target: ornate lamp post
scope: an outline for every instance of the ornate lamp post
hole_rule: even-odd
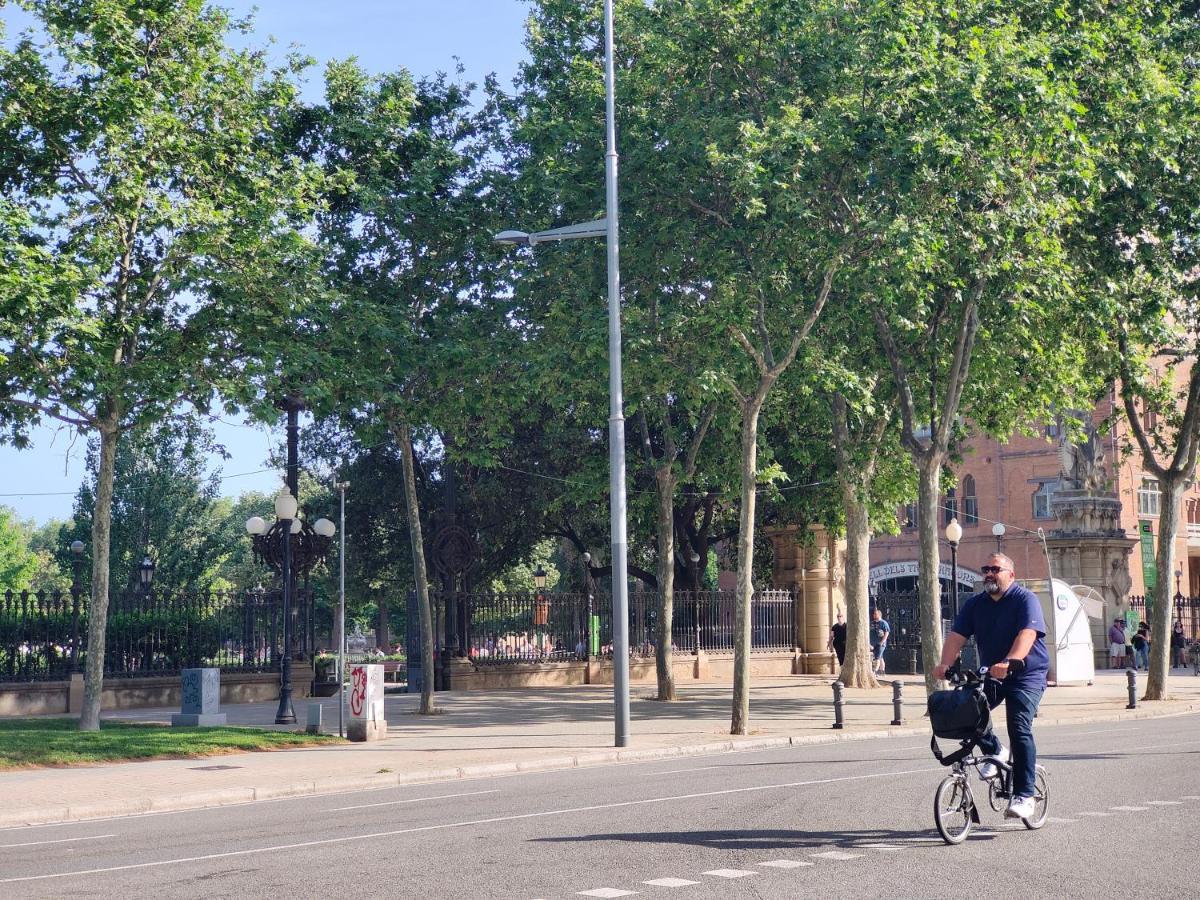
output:
[[[246,521],[246,531],[251,535],[255,558],[280,575],[282,586],[282,617],[283,623],[280,701],[275,720],[276,724],[295,724],[296,718],[291,699],[292,624],[294,584],[297,575],[304,576],[329,553],[336,527],[329,519],[321,518],[312,527],[298,518],[298,503],[288,488],[283,487],[275,500],[276,522],[269,527],[263,518],[256,516]]]
[[[533,574],[536,593],[534,607],[534,617],[533,621],[538,652],[544,650],[545,633],[538,628],[545,629],[548,625],[549,604],[543,593],[548,575],[540,563]]]
[[[952,593],[952,602],[955,618],[959,613],[959,542],[962,538],[962,527],[959,523],[958,516],[954,516],[946,528],[946,538],[950,543],[950,593]]]
[[[138,568],[139,581],[141,589],[144,593],[149,593],[152,584],[155,570],[155,564],[149,556],[144,557]]]

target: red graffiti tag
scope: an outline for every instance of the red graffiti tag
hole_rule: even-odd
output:
[[[350,697],[350,704],[351,714],[357,717],[362,714],[366,698],[367,688],[367,673],[365,667],[361,666],[352,667],[352,689]]]

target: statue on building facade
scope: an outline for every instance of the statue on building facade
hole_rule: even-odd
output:
[[[1094,425],[1088,424],[1085,441],[1075,443],[1064,433],[1059,445],[1060,472],[1061,488],[1068,490],[1081,490],[1096,493],[1108,491],[1108,478],[1103,459],[1104,454],[1102,444]]]

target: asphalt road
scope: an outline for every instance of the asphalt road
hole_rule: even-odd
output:
[[[1040,729],[1041,762],[1050,770],[1051,819],[1038,833],[1011,826],[984,805],[984,827],[957,848],[943,845],[932,825],[933,793],[944,772],[921,739],[893,738],[608,766],[274,801],[217,809],[0,830],[0,897],[430,897],[544,898],[634,896],[650,898],[821,897],[1187,897],[1200,877],[1196,836],[1200,826],[1200,716],[1174,718]]]

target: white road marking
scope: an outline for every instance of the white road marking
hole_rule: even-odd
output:
[[[662,771],[631,773],[636,776],[647,777],[651,776],[684,773],[723,768],[728,768],[725,766],[711,765],[713,766],[703,766]]]
[[[826,852],[812,854],[813,857],[841,861],[856,859],[861,858],[862,854],[849,853],[842,851],[828,851]]]
[[[1124,812],[1143,811],[1147,811],[1148,807],[1138,806],[1114,806],[1109,809],[1116,811]]]
[[[1091,817],[1108,817],[1112,815],[1110,812],[1087,811],[1076,813],[1080,816]]]
[[[774,860],[756,863],[756,865],[782,869],[790,869],[813,866],[814,864],[808,861],[788,860]]]
[[[596,889],[578,892],[576,895],[603,898],[614,898],[634,895],[638,893],[637,891],[625,890],[609,888],[600,888]]]
[[[902,850],[903,848],[892,844],[876,843],[871,844],[857,845],[863,849],[869,849],[881,852],[893,852]]]
[[[1025,828],[1024,824],[1020,822],[1009,822],[1001,825],[998,827],[1009,829]]]
[[[1150,801],[1146,801],[1149,806],[1160,806],[1183,805],[1182,801],[1160,800],[1154,800]]]
[[[371,808],[392,805],[405,804],[443,799],[498,793],[499,789],[448,794],[429,797],[403,799],[399,800],[349,806],[331,809],[327,811],[342,811]]]
[[[133,864],[1,879],[0,884],[53,879],[157,867],[298,849],[458,828],[613,809],[717,796],[865,780],[935,772],[941,768],[926,766],[918,769],[906,770],[764,785],[618,802],[452,822],[293,843]]]
[[[684,879],[669,877],[644,881],[642,883],[647,885],[661,887],[681,887],[699,884],[702,882]]]
[[[1071,818],[1047,817],[1046,821],[1049,823],[1064,824],[1076,823],[1079,820]]]
[[[1182,795],[1182,799],[1187,800],[1200,800],[1200,795]]]
[[[1198,741],[1193,740],[1191,741],[1178,742],[1153,745],[1141,746],[1136,748],[1139,752],[1150,749],[1158,749],[1185,746],[1195,746]]]
[[[704,872],[701,874],[729,879],[746,877],[754,875],[758,873],[749,870],[727,869],[718,869]]]
[[[81,837],[50,840],[8,844],[0,844],[0,849],[15,848],[80,841],[95,840],[115,837],[115,834],[106,834],[102,835],[97,835]]]

